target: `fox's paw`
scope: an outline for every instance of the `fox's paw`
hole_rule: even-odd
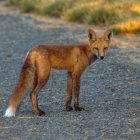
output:
[[[76,112],[84,110],[84,108],[82,107],[75,107],[75,110]]]
[[[37,112],[38,116],[45,116],[45,112],[41,110],[39,110],[38,114]]]
[[[72,111],[74,109],[70,106],[68,107],[66,107],[66,111]]]

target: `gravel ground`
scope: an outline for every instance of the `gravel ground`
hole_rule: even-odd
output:
[[[29,99],[29,95],[28,93],[17,113],[15,118],[3,118],[2,116],[7,106],[9,97],[17,81],[18,77],[25,55],[30,48],[36,44],[41,43],[76,43],[87,40],[86,33],[87,35],[87,27],[83,26],[78,26],[66,24],[66,25],[57,23],[43,22],[38,21],[31,17],[18,14],[17,15],[11,14],[0,14],[0,117],[0,140],[29,140],[27,139],[36,140],[56,140],[102,140],[139,140],[140,138],[140,47],[138,43],[138,46],[126,48],[125,46],[121,47],[113,44],[106,57],[103,61],[98,60],[86,70],[82,78],[80,94],[80,105],[86,109],[84,111],[77,113],[73,111],[71,112],[66,112],[64,107],[65,103],[66,81],[66,71],[58,71],[54,70],[50,77],[50,79],[46,86],[44,87],[39,96],[39,106],[47,113],[45,117],[37,117],[33,112]]]

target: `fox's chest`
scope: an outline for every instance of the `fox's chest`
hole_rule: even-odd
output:
[[[98,59],[97,55],[95,54],[94,54],[90,56],[89,61],[89,65],[90,65]]]

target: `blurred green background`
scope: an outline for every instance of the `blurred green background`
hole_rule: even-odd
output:
[[[22,12],[39,14],[45,16],[56,17],[64,19],[68,21],[90,24],[94,25],[111,26],[116,34],[119,33],[139,33],[140,31],[140,0],[7,0],[9,5],[15,6],[20,8]]]

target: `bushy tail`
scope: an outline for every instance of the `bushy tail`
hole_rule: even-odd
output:
[[[15,116],[15,113],[17,108],[20,104],[24,97],[28,89],[31,88],[32,84],[33,86],[33,82],[35,74],[35,68],[30,64],[28,64],[25,62],[22,68],[20,75],[19,80],[11,96],[9,101],[9,105],[4,115],[6,117],[10,117]]]

